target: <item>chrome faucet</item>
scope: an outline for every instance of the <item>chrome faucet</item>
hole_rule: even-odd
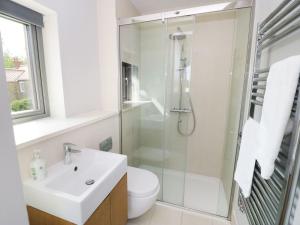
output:
[[[64,154],[64,164],[71,164],[72,162],[71,153],[79,153],[82,151],[77,148],[79,147],[74,144],[70,143],[65,143],[63,144]]]

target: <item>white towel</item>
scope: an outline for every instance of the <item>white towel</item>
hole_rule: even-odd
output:
[[[250,196],[253,176],[256,158],[255,159],[256,154],[256,150],[258,146],[258,139],[259,123],[251,118],[246,121],[243,130],[241,143],[237,165],[234,178],[239,185],[241,189],[243,194],[246,198]]]
[[[296,90],[300,71],[300,56],[293,56],[276,63],[271,66],[267,81],[263,107],[262,108],[262,112],[260,124],[259,141],[259,148],[257,154],[257,160],[261,168],[261,176],[265,179],[269,179],[273,173],[274,169],[274,164],[280,150],[280,146],[287,127]]]

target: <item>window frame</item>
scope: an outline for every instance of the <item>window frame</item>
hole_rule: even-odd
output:
[[[25,27],[25,34],[27,43],[28,53],[28,60],[31,74],[32,89],[33,93],[34,101],[36,105],[36,109],[10,113],[14,124],[49,117],[50,115],[48,96],[47,89],[47,84],[45,67],[44,52],[43,45],[42,28],[33,24],[19,20],[13,17],[8,16],[0,13],[0,16],[6,19],[14,21],[23,24]]]

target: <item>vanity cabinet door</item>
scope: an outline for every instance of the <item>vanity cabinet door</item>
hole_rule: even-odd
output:
[[[119,182],[112,191],[110,195],[111,197],[111,225],[126,225],[128,216],[128,203],[127,184],[127,175],[125,175]]]
[[[101,204],[95,211],[85,224],[86,225],[110,225],[111,223],[111,206],[110,201],[111,203],[111,199],[110,194]]]
[[[29,206],[27,206],[27,209],[29,217],[29,224],[32,225],[76,225],[72,223],[64,220],[60,218],[54,216],[42,211]]]

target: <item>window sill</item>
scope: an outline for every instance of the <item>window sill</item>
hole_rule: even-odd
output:
[[[68,118],[46,118],[15,125],[13,126],[15,138],[15,141],[17,149],[21,149],[37,143],[54,137],[62,134],[82,127],[87,126],[92,124],[118,115],[118,112],[108,111],[96,111]]]

